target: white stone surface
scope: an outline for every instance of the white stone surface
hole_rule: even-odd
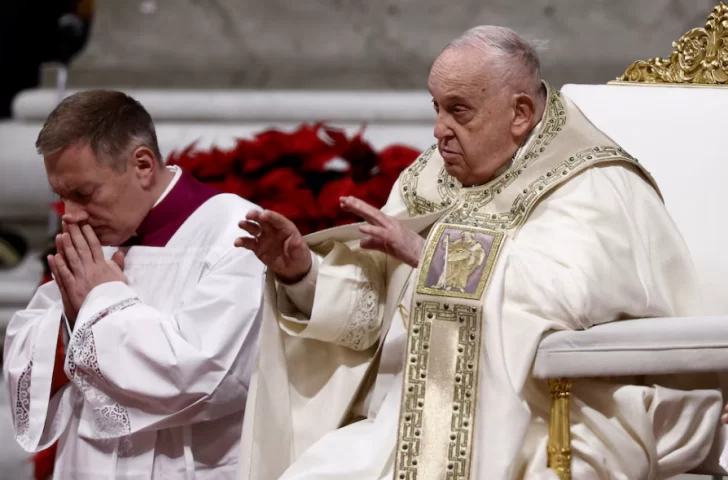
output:
[[[429,94],[424,91],[399,93],[390,91],[374,92],[302,92],[280,91],[261,92],[241,91],[197,91],[139,90],[125,89],[147,108],[154,119],[161,150],[164,155],[197,142],[197,148],[206,149],[213,145],[224,147],[233,146],[235,138],[251,138],[257,133],[272,127],[288,131],[296,129],[301,123],[325,120],[332,126],[343,128],[352,135],[366,124],[364,136],[376,149],[395,143],[410,145],[421,150],[434,143],[433,130],[434,115]],[[46,179],[42,159],[35,151],[34,142],[45,118],[57,103],[55,91],[40,89],[26,92],[17,97],[14,105],[15,119],[0,123],[0,218],[19,218],[45,221],[49,204],[54,200]]]
[[[671,44],[689,29],[702,26],[717,0],[488,0],[459,0],[451,3],[440,0],[394,0],[378,1],[356,0],[108,0],[96,2],[97,14],[89,46],[68,73],[71,85],[112,85],[162,87],[189,87],[291,89],[424,89],[431,62],[447,43],[468,28],[480,24],[508,25],[527,37],[549,41],[548,49],[541,54],[545,74],[554,83],[604,83],[619,75],[635,60],[670,54]]]
[[[431,96],[426,90],[399,91],[265,91],[247,90],[135,89],[119,87],[144,105],[156,122],[211,122],[217,124],[228,122],[307,122],[324,119],[329,122],[382,122],[398,124],[425,123],[431,124],[434,118]],[[22,122],[43,122],[58,102],[58,92],[54,89],[36,89],[19,93],[13,101],[13,119]],[[75,93],[79,89],[70,89],[65,96]]]

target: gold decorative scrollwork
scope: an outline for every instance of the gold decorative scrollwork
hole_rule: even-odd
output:
[[[728,82],[728,5],[722,2],[718,6],[714,7],[704,27],[692,29],[683,35],[677,42],[673,42],[673,51],[669,59],[657,57],[644,61],[640,60],[631,64],[622,76],[617,78],[617,82],[665,84],[724,85]]]

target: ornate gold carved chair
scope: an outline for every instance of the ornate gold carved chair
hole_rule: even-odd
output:
[[[570,479],[571,450],[570,446],[569,399],[571,386],[581,378],[684,374],[728,371],[728,296],[725,290],[728,260],[724,250],[728,222],[725,194],[728,177],[728,44],[728,5],[721,3],[711,13],[705,27],[691,30],[673,44],[673,52],[669,59],[656,58],[633,63],[621,77],[607,85],[565,85],[563,90],[595,124],[641,161],[653,174],[661,188],[667,207],[682,233],[692,254],[712,317],[627,320],[598,326],[585,331],[568,331],[549,334],[542,341],[534,365],[533,376],[549,380],[552,396],[549,449],[549,464],[561,480]],[[728,473],[720,468],[717,461],[722,445],[720,427],[713,450],[696,472],[719,478]]]

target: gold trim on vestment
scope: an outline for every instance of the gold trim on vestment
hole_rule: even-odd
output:
[[[400,191],[410,216],[415,216],[452,208],[444,222],[476,226],[497,231],[516,231],[523,223],[531,210],[542,196],[579,172],[597,163],[618,162],[631,163],[659,191],[652,177],[637,160],[619,146],[604,144],[567,152],[548,168],[539,168],[537,163],[567,125],[568,119],[565,102],[560,92],[546,84],[547,104],[543,119],[526,144],[517,154],[511,167],[483,186],[470,188],[465,188],[455,179],[447,174],[443,165],[437,174],[436,196],[428,199],[421,192],[427,188],[419,180],[438,148],[434,145],[426,151],[400,175]],[[529,169],[543,170],[543,174],[525,183],[521,177],[526,176]],[[520,191],[505,203],[501,196],[510,194],[517,183]]]
[[[489,279],[503,242],[503,234],[473,227],[445,224],[440,224],[430,231],[413,301],[407,343],[398,436],[395,458],[395,479],[405,480],[464,480],[469,478],[472,464],[480,353],[482,342],[482,306]]]
[[[478,195],[482,196],[482,205],[489,203],[509,186],[535,161],[562,129],[566,123],[567,118],[560,91],[552,88],[546,84],[547,92],[547,98],[545,114],[538,131],[533,133],[533,140],[526,151],[518,154],[511,167],[482,188],[478,190]],[[452,205],[463,187],[455,178],[447,174],[444,166],[438,171],[437,188],[438,197],[437,201],[428,200],[417,192],[418,182],[420,175],[437,149],[435,144],[427,150],[409,167],[400,175],[400,190],[410,216],[422,215],[445,209]]]
[[[468,480],[473,466],[472,462],[480,352],[483,344],[483,307],[491,274],[506,236],[515,239],[519,230],[533,210],[545,196],[581,172],[596,165],[619,164],[634,167],[657,189],[651,177],[636,160],[592,125],[572,102],[547,85],[547,102],[543,118],[515,155],[510,167],[482,186],[465,188],[446,172],[442,158],[433,145],[399,176],[400,191],[411,217],[441,210],[443,215],[430,231],[423,254],[409,315],[402,398],[395,456],[395,480]],[[561,448],[550,455],[554,463],[562,466],[565,452]]]
[[[569,157],[563,162],[546,172],[531,183],[518,194],[509,211],[494,213],[487,212],[485,207],[489,204],[492,198],[492,188],[481,191],[464,192],[463,197],[463,208],[456,209],[447,214],[445,221],[490,229],[496,231],[510,231],[519,228],[525,221],[531,211],[543,194],[579,172],[597,163],[606,163],[614,161],[625,162],[639,167],[639,162],[620,147],[608,146],[597,146],[580,151]],[[640,168],[641,173],[654,185],[654,180],[646,170]]]

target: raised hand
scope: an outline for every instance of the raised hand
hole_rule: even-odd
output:
[[[235,246],[250,250],[270,269],[283,281],[287,283],[294,283],[302,279],[309,271],[311,267],[311,253],[300,232],[292,222],[282,215],[269,210],[263,211],[251,211],[246,215],[246,219],[239,223],[240,228],[250,233],[252,237],[241,237],[235,240]]]
[[[424,248],[425,240],[398,220],[383,213],[379,210],[363,201],[354,197],[342,197],[340,202],[341,208],[364,219],[369,224],[360,226],[360,231],[368,236],[361,241],[361,247],[381,251],[415,268],[418,266],[422,252]]]
[[[127,282],[123,272],[124,261],[122,252],[116,252],[111,260],[107,261],[104,257],[102,249],[97,237],[89,225],[80,227],[76,224],[63,224],[63,234],[57,235],[56,240],[57,254],[48,257],[49,265],[60,290],[64,306],[64,312],[69,320],[74,322],[82,304],[91,290],[102,283],[117,281]]]

